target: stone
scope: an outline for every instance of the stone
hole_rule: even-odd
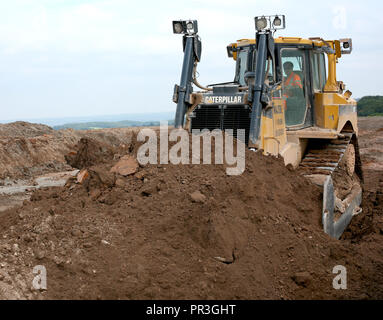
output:
[[[119,174],[123,176],[126,176],[134,174],[138,171],[139,166],[137,160],[133,157],[129,155],[125,155],[127,156],[123,156],[111,169],[111,172]]]
[[[311,273],[305,272],[298,272],[300,273],[296,273],[292,278],[293,281],[298,285],[302,286],[307,287],[310,282],[311,282],[312,278],[310,274]]]
[[[44,258],[45,257],[45,253],[44,250],[37,249],[37,251],[36,249],[34,253],[36,257],[36,258],[40,260]]]
[[[83,184],[85,180],[86,181],[89,177],[89,173],[87,169],[83,169],[78,173],[77,178],[77,182],[81,184]]]
[[[201,193],[200,191],[197,191],[191,194],[190,195],[192,202],[199,203],[204,203],[206,199],[206,196]]]
[[[73,229],[71,232],[71,234],[76,237],[82,236],[80,235],[82,234],[80,230],[76,229]]]

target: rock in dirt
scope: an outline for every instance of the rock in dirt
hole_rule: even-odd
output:
[[[300,273],[296,273],[292,278],[295,283],[301,286],[307,287],[310,283],[312,280],[312,276],[307,272],[298,272]]]
[[[134,174],[137,172],[139,165],[136,159],[129,155],[125,155],[127,156],[124,156],[112,167],[111,172],[117,173],[123,176],[126,176]]]
[[[77,182],[81,184],[85,182],[84,181],[88,178],[89,178],[89,173],[87,169],[83,169],[78,173],[77,178]]]
[[[36,249],[34,253],[37,259],[41,260],[42,259],[46,256],[46,254],[44,250],[40,249]]]
[[[194,191],[196,192],[191,193],[190,196],[192,200],[192,202],[199,203],[204,203],[206,200],[206,196],[204,195],[199,191]]]
[[[115,174],[110,172],[109,170],[105,170],[105,168],[91,168],[93,169],[89,169],[89,175],[90,175],[89,179],[86,179],[84,185],[88,190],[97,189],[101,188],[101,189],[114,187],[116,180]]]

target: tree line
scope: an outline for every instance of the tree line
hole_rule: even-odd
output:
[[[383,96],[365,96],[358,101],[358,116],[383,116]]]

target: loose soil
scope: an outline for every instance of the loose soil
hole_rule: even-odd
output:
[[[35,189],[30,200],[25,200],[21,207],[9,209],[0,214],[0,297],[20,299],[378,299],[383,298],[383,185],[382,172],[375,167],[365,170],[365,190],[362,214],[354,219],[341,241],[333,240],[323,233],[321,223],[321,194],[320,189],[284,166],[282,159],[267,157],[250,151],[246,151],[246,171],[240,176],[227,176],[226,165],[141,165],[135,174],[124,176],[110,170],[125,155],[135,156],[139,146],[132,135],[116,130],[105,133],[52,132],[50,140],[62,144],[63,148],[41,144],[41,150],[52,150],[63,168],[88,169],[89,177],[80,185],[75,178],[69,179],[65,186]],[[38,291],[31,289],[33,276],[32,270],[35,265],[43,265],[47,268],[48,290]],[[346,266],[348,274],[348,290],[333,290],[333,268],[338,265]],[[383,135],[379,128],[365,130],[365,136],[372,130]],[[9,178],[13,167],[5,165]],[[368,153],[362,153],[362,160],[370,159]],[[362,135],[360,144],[363,150],[365,141]],[[0,139],[19,139],[12,136]]]

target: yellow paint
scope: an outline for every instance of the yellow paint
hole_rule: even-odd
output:
[[[324,92],[328,92],[328,93],[332,92],[336,93],[339,90],[337,81],[336,76],[336,67],[337,59],[341,57],[341,55],[340,42],[336,40],[337,41],[328,41],[328,42],[331,47],[335,52],[336,53],[331,54],[327,54],[328,58],[328,78],[326,84],[324,88]]]
[[[339,106],[337,105],[325,105],[324,108],[324,128],[329,129],[336,129],[338,125],[339,117]]]
[[[349,121],[353,124],[354,129],[356,130],[357,124],[356,122],[357,116],[356,112],[344,115],[340,118],[339,113],[339,105],[347,105],[354,106],[356,105],[356,101],[347,97],[342,94],[338,93],[315,93],[315,116],[316,126],[327,129],[333,129],[338,131],[342,130],[344,125]]]
[[[327,129],[336,129],[338,124],[339,118],[339,102],[337,105],[336,101],[336,94],[328,93],[315,93],[315,114],[316,126]]]
[[[321,41],[305,39],[298,37],[280,37],[274,39],[274,42],[284,44],[282,43],[291,44],[293,43],[298,44],[304,44],[309,45],[322,46],[324,45]],[[239,47],[257,43],[255,39],[241,39],[236,41]]]
[[[336,58],[340,58],[342,54],[341,52],[341,48],[340,41],[338,40],[334,40],[333,42],[332,40],[333,46],[333,47],[335,50],[335,52]]]
[[[233,50],[234,48],[233,53],[233,59],[236,60],[237,60],[237,54],[236,49],[238,45],[237,43],[231,43],[233,44],[228,45],[232,47]]]
[[[272,107],[271,112],[273,117],[269,118],[263,115],[261,121],[261,130],[260,134],[261,138],[261,149],[263,149],[265,154],[270,154],[276,156],[280,154],[287,141],[284,110],[284,103],[282,99],[278,98],[274,98],[271,105]]]

